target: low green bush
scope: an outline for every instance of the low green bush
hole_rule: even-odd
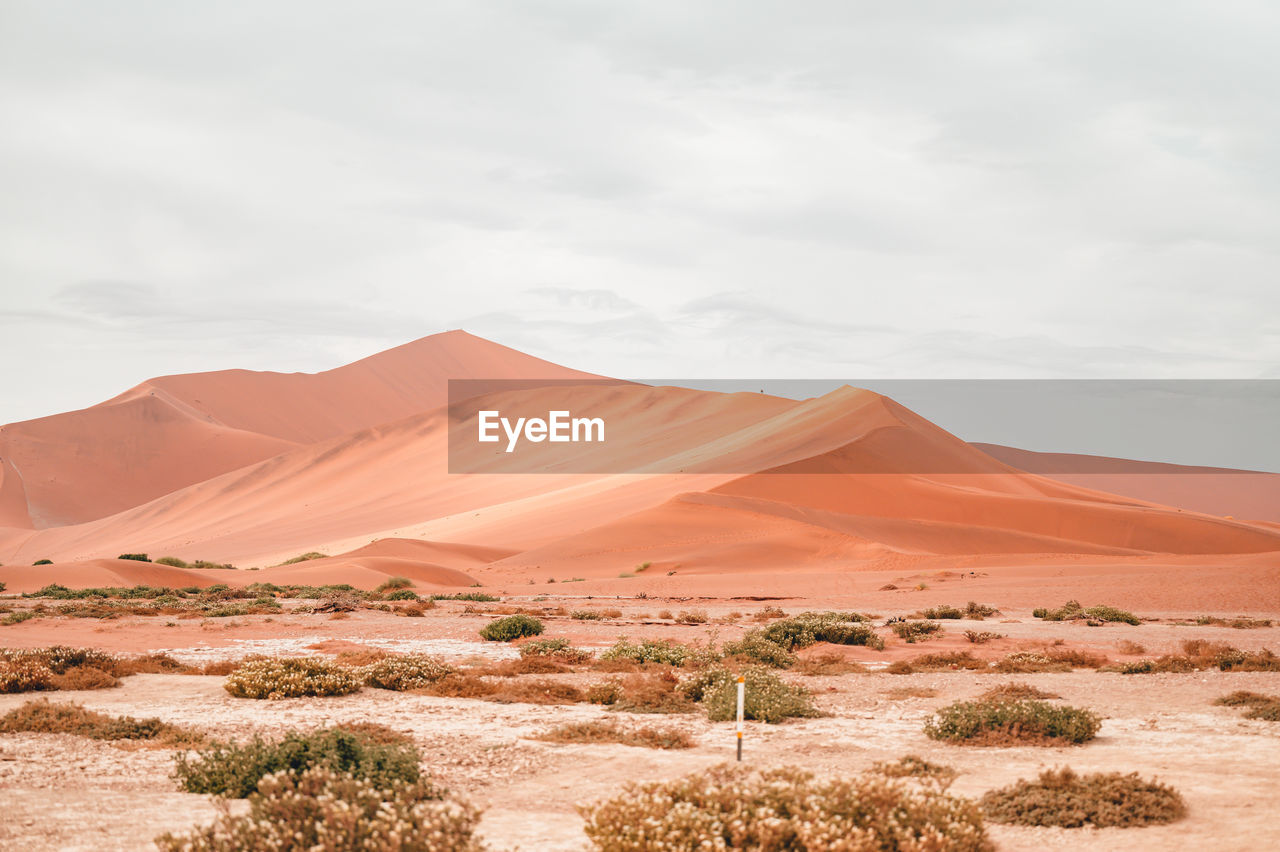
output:
[[[932,621],[894,621],[889,626],[896,636],[911,644],[927,640],[935,634],[941,633],[943,629],[941,625]]]
[[[985,815],[996,822],[1022,825],[1072,828],[1090,825],[1097,827],[1129,827],[1168,823],[1182,818],[1187,810],[1180,794],[1169,786],[1140,778],[1138,774],[1102,773],[1078,775],[1068,767],[1058,770],[1046,770],[1034,781],[1021,780],[1009,787],[987,792],[980,801]]]
[[[591,653],[585,650],[572,647],[567,638],[546,638],[532,640],[519,645],[518,651],[522,659],[539,658],[548,658],[568,664],[581,664],[591,658]]]
[[[986,835],[981,813],[974,802],[873,772],[845,779],[817,780],[813,774],[792,767],[755,773],[723,765],[670,781],[628,784],[618,797],[580,807],[587,836],[597,852],[653,852],[657,850],[714,850],[743,849],[755,852],[818,852],[822,850],[911,850],[941,852],[988,852],[994,848]]]
[[[1033,616],[1047,621],[1081,620],[1101,622],[1119,622],[1134,625],[1140,624],[1141,620],[1132,613],[1113,607],[1105,605],[1084,608],[1078,601],[1072,600],[1055,610],[1040,608],[1033,610]]]
[[[116,559],[123,560],[149,562],[151,561],[147,553],[125,553],[119,555]]]
[[[496,641],[509,642],[517,639],[541,634],[544,630],[543,622],[536,618],[522,614],[516,614],[492,621],[480,630],[480,636],[487,641]]]
[[[309,769],[322,768],[346,774],[382,787],[419,781],[421,756],[414,745],[404,742],[382,742],[366,732],[335,727],[313,731],[290,731],[278,740],[268,741],[256,736],[249,742],[215,742],[193,754],[179,753],[175,758],[175,776],[184,792],[242,798],[252,793],[262,778],[284,771],[297,777]]]
[[[741,639],[726,643],[723,647],[724,656],[741,657],[768,666],[782,669],[789,668],[796,663],[796,655],[781,645],[767,638],[764,631],[760,629],[751,629]]]
[[[480,813],[469,805],[444,799],[445,791],[426,781],[396,782],[383,786],[324,768],[314,768],[296,775],[284,772],[264,777],[249,800],[249,813],[237,816],[225,810],[214,824],[183,835],[164,834],[154,841],[161,852],[241,852],[245,850],[289,850],[315,852],[349,852],[354,849],[375,852],[482,852],[484,847],[473,835]]]
[[[869,624],[867,616],[854,612],[829,612],[807,612],[775,621],[764,628],[763,637],[789,651],[810,646],[819,642],[847,645],[862,645],[879,650],[884,648],[883,641]]]
[[[358,691],[362,685],[360,679],[349,670],[328,662],[309,658],[265,658],[246,661],[228,676],[224,684],[226,691],[235,697],[272,700],[296,697],[344,695]]]
[[[620,637],[615,644],[600,654],[600,660],[612,660],[627,661],[639,664],[654,663],[679,667],[684,665],[690,658],[693,651],[687,646],[667,640],[655,640],[643,639],[635,643],[631,642],[625,637]]]
[[[993,701],[958,702],[938,710],[925,726],[925,734],[933,739],[956,743],[982,745],[1049,745],[1078,744],[1093,739],[1101,725],[1101,717],[1090,711],[1068,706],[1054,705],[1040,700],[999,700]]]

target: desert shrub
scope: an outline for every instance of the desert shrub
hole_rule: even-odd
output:
[[[405,655],[384,658],[361,669],[360,674],[365,685],[386,690],[402,691],[424,688],[455,671],[455,669],[431,657],[423,655]]]
[[[0,620],[0,624],[7,625],[17,624],[37,617],[41,614],[35,610],[16,610],[8,613]]]
[[[1195,619],[1195,624],[1203,626],[1224,626],[1236,629],[1257,629],[1271,627],[1273,623],[1271,619],[1255,618],[1242,616],[1228,619],[1211,616],[1200,616]]]
[[[522,659],[545,658],[572,665],[584,663],[591,658],[591,653],[571,646],[567,638],[546,638],[532,640],[519,646],[518,650]]]
[[[1034,652],[1016,652],[1007,655],[994,665],[993,670],[1000,673],[1009,673],[1018,674],[1052,672],[1071,672],[1071,665],[1066,662],[1052,659],[1045,654]]]
[[[587,689],[585,694],[588,702],[594,704],[608,706],[616,704],[622,695],[622,686],[616,682],[610,681],[590,685]]]
[[[770,605],[762,608],[752,615],[752,619],[757,622],[764,622],[773,619],[782,618],[786,617],[786,613],[780,608],[775,606]]]
[[[287,559],[280,565],[288,565],[318,559],[328,558],[327,554],[321,552],[311,551]]]
[[[7,588],[7,584],[2,581],[0,581],[0,593],[4,592]]]
[[[112,717],[86,709],[78,704],[54,703],[41,699],[28,702],[0,717],[0,733],[26,732],[69,734],[102,740],[155,740],[168,744],[188,744],[198,742],[202,737],[194,732],[165,723],[156,718],[138,719],[128,716]]]
[[[116,559],[124,560],[146,562],[151,562],[147,553],[125,553],[119,555]]]
[[[1073,668],[1092,668],[1096,669],[1106,665],[1108,661],[1104,655],[1082,649],[1060,648],[1049,648],[1044,653],[1051,661],[1065,663]]]
[[[575,620],[602,620],[604,617],[600,612],[592,610],[575,610],[570,613],[570,617]]]
[[[987,792],[981,799],[982,810],[992,821],[1022,825],[1072,828],[1090,824],[1096,827],[1129,827],[1172,822],[1185,816],[1186,807],[1181,795],[1172,788],[1154,781],[1143,780],[1137,774],[1105,773],[1078,775],[1068,767],[1057,770],[1046,770],[1034,781],[1020,780],[1010,787]]]
[[[360,679],[345,668],[320,660],[303,658],[264,658],[246,661],[227,677],[224,688],[235,697],[273,700],[294,697],[343,695],[358,691],[361,685]]]
[[[893,762],[878,762],[873,765],[870,771],[893,778],[907,777],[935,785],[941,790],[946,790],[960,773],[952,767],[928,761],[916,755],[908,755]]]
[[[535,738],[543,741],[561,743],[610,743],[660,749],[682,749],[694,747],[696,743],[690,735],[676,728],[666,727],[644,726],[631,728],[623,726],[612,720],[596,720],[591,721],[561,724],[540,734]]]
[[[909,643],[915,643],[929,639],[935,634],[942,632],[942,625],[932,621],[899,621],[891,624],[890,626],[895,635]]]
[[[69,668],[63,674],[54,674],[51,680],[51,688],[56,690],[67,691],[94,690],[118,687],[121,683],[115,676],[98,668],[84,666]]]
[[[633,713],[651,713],[670,714],[692,712],[695,708],[693,702],[682,690],[683,682],[670,670],[671,669],[627,675],[618,685],[619,691],[616,699],[611,705],[614,710]]]
[[[599,655],[601,660],[610,661],[626,661],[639,664],[654,663],[679,667],[685,664],[692,652],[688,646],[667,640],[657,640],[643,639],[636,643],[630,642],[625,636],[619,638],[617,642]]]
[[[386,601],[420,601],[421,599],[412,589],[400,588],[388,592],[383,596]]]
[[[847,645],[862,645],[879,650],[884,648],[883,641],[866,622],[866,617],[856,612],[806,612],[776,621],[764,628],[764,638],[789,650],[807,647],[818,642]]]
[[[1101,725],[1101,718],[1091,711],[1034,700],[958,702],[938,710],[925,726],[925,734],[933,739],[965,744],[986,745],[1022,744],[1043,745],[1078,744],[1092,739]]]
[[[231,798],[243,798],[252,792],[262,778],[278,772],[286,772],[296,776],[310,769],[321,767],[386,787],[398,782],[414,782],[420,778],[420,755],[416,747],[406,742],[389,743],[378,741],[386,738],[363,731],[335,727],[313,731],[289,731],[280,740],[268,741],[256,736],[247,743],[215,742],[191,755],[182,752],[175,757],[175,776],[184,792],[219,795]]]
[[[1086,609],[1078,601],[1072,600],[1055,610],[1044,608],[1038,608],[1033,611],[1034,617],[1052,621],[1075,620],[1088,620],[1100,622],[1121,622],[1133,625],[1137,625],[1141,623],[1140,619],[1131,613],[1114,607],[1103,605],[1094,606]]]
[[[956,620],[963,618],[964,612],[958,608],[947,605],[940,605],[921,611],[919,618],[944,620],[945,619]]]
[[[35,566],[54,564],[52,560],[47,558],[43,558],[31,563]]]
[[[1116,643],[1116,649],[1120,654],[1129,655],[1140,655],[1146,653],[1146,648],[1140,644],[1126,639]]]
[[[846,779],[818,780],[810,773],[792,767],[754,773],[723,765],[670,781],[627,785],[618,797],[579,808],[585,820],[584,830],[597,852],[648,852],[659,849],[747,849],[759,852],[817,852],[821,850],[946,850],[950,852],[984,852],[993,848],[986,836],[979,808],[969,801],[872,772]]]
[[[547,679],[535,679],[519,678],[498,686],[490,693],[484,697],[488,700],[503,703],[523,703],[548,705],[581,703],[586,699],[585,693],[574,685]]]
[[[1187,657],[1178,655],[1167,655],[1160,658],[1124,662],[1108,667],[1104,670],[1124,674],[1183,673],[1200,670],[1194,661]]]
[[[472,836],[480,813],[468,804],[444,800],[444,791],[427,781],[397,782],[385,787],[325,768],[314,768],[296,775],[284,772],[264,777],[249,800],[249,813],[235,816],[225,809],[213,825],[197,829],[187,836],[163,835],[154,841],[161,852],[233,852],[250,849],[265,849],[319,852],[343,852],[356,849],[393,852],[481,852],[483,845]]]
[[[1229,706],[1243,706],[1248,708],[1245,714],[1245,718],[1269,721],[1280,721],[1280,696],[1268,695],[1246,691],[1237,691],[1214,700],[1216,705]]]
[[[400,589],[408,589],[413,585],[411,580],[408,578],[398,576],[389,578],[374,589],[379,593],[384,593]]]
[[[115,673],[119,660],[115,656],[95,649],[63,646],[51,646],[31,649],[0,649],[0,661],[31,661],[44,665],[55,674],[62,674],[73,668],[87,667],[100,669],[109,673]]]
[[[981,631],[967,630],[963,632],[966,640],[974,644],[983,644],[997,639],[1004,638],[1003,634],[987,631]]]
[[[1004,701],[1034,699],[1054,699],[1060,696],[1040,689],[1032,685],[1018,682],[1011,682],[989,688],[979,696],[979,700],[986,701]]]
[[[1267,649],[1256,652],[1247,652],[1234,650],[1229,653],[1223,653],[1217,660],[1217,667],[1223,671],[1264,671],[1271,672],[1280,671],[1280,658]]]
[[[527,615],[519,614],[509,616],[492,621],[480,630],[480,636],[487,641],[498,641],[509,642],[516,639],[541,634],[545,628],[542,621]]]
[[[913,672],[970,670],[977,671],[985,671],[990,668],[990,664],[986,661],[977,658],[967,651],[958,651],[921,655],[910,659],[907,663]]]
[[[477,592],[468,592],[464,593],[432,594],[431,600],[450,600],[480,602],[499,602],[501,598],[490,594]]]
[[[0,694],[10,694],[55,689],[53,683],[54,673],[45,665],[36,660],[8,659],[0,659]]]
[[[775,668],[790,668],[796,661],[796,656],[785,647],[767,638],[762,630],[754,629],[749,631],[739,640],[726,643],[723,647],[724,656],[739,657]]]
[[[707,613],[703,610],[693,610],[689,611],[680,611],[675,618],[676,622],[682,624],[702,624],[707,622],[708,618]]]
[[[744,717],[768,723],[776,723],[791,717],[810,717],[818,715],[813,705],[810,691],[801,686],[788,684],[768,668],[757,666],[743,668],[741,675],[745,679],[744,702]],[[738,675],[725,669],[710,669],[682,684],[682,691],[688,698],[702,703],[710,721],[727,721],[736,719]]]
[[[792,669],[795,673],[810,676],[832,676],[853,673],[867,673],[867,667],[858,662],[834,653],[825,653],[799,658]]]
[[[995,607],[990,605],[980,604],[974,601],[970,601],[966,603],[965,612],[965,617],[972,620],[981,620],[999,614],[1000,611]]]
[[[171,556],[163,556],[154,560],[155,564],[156,564],[179,568],[189,568],[187,561]]]

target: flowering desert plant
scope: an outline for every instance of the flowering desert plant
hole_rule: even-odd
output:
[[[582,808],[587,836],[598,852],[649,852],[653,850],[746,849],[770,852],[875,852],[882,850],[935,850],[941,852],[984,852],[993,848],[986,835],[981,815],[975,803],[936,790],[872,773],[845,779],[818,780],[810,773],[790,767],[753,774],[724,764],[677,780],[627,786],[619,797]]]
[[[348,670],[334,664],[319,660],[304,658],[263,658],[245,662],[229,675],[224,684],[225,690],[235,697],[273,700],[294,697],[344,695],[358,691],[361,686],[360,679]]]
[[[376,688],[399,691],[425,688],[457,670],[431,657],[423,655],[404,655],[384,658],[359,670],[365,684]]]
[[[1069,706],[1050,704],[1044,700],[1023,700],[958,702],[941,709],[925,724],[925,732],[931,739],[979,745],[1004,745],[1009,744],[1054,745],[1079,744],[1094,738],[1101,725],[1101,717],[1090,711]]]
[[[224,802],[219,820],[186,836],[164,835],[154,841],[162,852],[237,852],[241,850],[286,850],[300,852],[344,852],[361,849],[370,852],[481,852],[483,845],[472,836],[480,813],[468,804],[444,799],[444,791],[426,781],[397,782],[385,787],[324,768],[312,768],[296,776],[283,771],[263,778],[249,801],[248,815],[232,815]]]
[[[744,717],[773,724],[792,717],[810,717],[818,715],[812,703],[810,692],[804,687],[788,684],[768,668],[761,666],[750,666],[741,671],[744,681]],[[728,721],[736,718],[737,686],[738,673],[715,667],[686,680],[681,687],[682,694],[691,699],[702,703],[710,721]]]

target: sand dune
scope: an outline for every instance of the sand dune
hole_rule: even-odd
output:
[[[7,459],[0,457],[0,527],[29,528],[31,524],[25,488],[21,477],[17,470]]]
[[[316,374],[288,374],[234,370],[155,378],[92,408],[0,427],[0,456],[17,468],[26,486],[27,517],[10,507],[11,493],[0,490],[0,526],[44,528],[76,524],[111,515],[184,487],[293,449],[445,405],[449,378],[504,379],[562,379],[590,377],[459,331],[427,337],[336,369]]]
[[[28,453],[0,478],[0,560],[28,564],[38,558],[98,560],[124,551],[207,559],[263,568],[230,580],[375,585],[396,574],[429,586],[464,586],[476,581],[570,575],[608,579],[648,561],[654,571],[718,573],[868,570],[929,561],[1004,557],[1141,560],[1157,555],[1229,556],[1280,552],[1280,527],[1234,520],[1021,471],[880,395],[847,387],[808,401],[597,381],[461,333],[438,335],[316,377],[226,372],[155,380],[102,406],[46,420],[24,434]],[[472,441],[448,455],[449,439],[476,428],[470,418],[481,408],[533,413],[558,408],[604,417],[611,425],[607,445],[539,445],[517,457]],[[513,389],[503,385],[446,409],[442,402],[448,376],[503,378],[527,370],[547,386]],[[114,477],[129,481],[122,504],[151,489],[168,491],[104,517],[50,527],[53,506],[69,517],[102,507]],[[198,466],[229,465],[237,453],[269,452],[271,457],[213,475]],[[310,549],[339,555],[295,565],[268,567]],[[114,440],[124,440],[123,456],[137,469],[103,462]],[[350,424],[406,409],[410,416],[348,430]],[[35,498],[26,465],[50,470]],[[24,526],[23,484],[30,504],[43,512]],[[120,424],[142,421],[133,445]]]
[[[164,586],[178,588],[193,586],[206,587],[225,580],[235,573],[229,571],[207,572],[194,571],[132,560],[107,559],[106,558],[54,563],[50,565],[30,566],[8,565],[0,566],[0,581],[5,582],[9,593],[33,592],[51,583],[56,583],[72,588],[105,587],[127,587],[137,585]]]
[[[1203,513],[1246,520],[1280,522],[1280,474],[1262,472],[1156,463],[1086,455],[1035,452],[997,445],[973,444],[976,448],[1010,465],[1063,482]]]

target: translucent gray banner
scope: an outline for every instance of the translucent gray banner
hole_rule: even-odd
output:
[[[1280,380],[599,380],[452,380],[449,384],[449,469],[451,473],[722,473],[970,474],[1008,472],[1011,468],[1041,474],[1230,474],[1280,470]]]

